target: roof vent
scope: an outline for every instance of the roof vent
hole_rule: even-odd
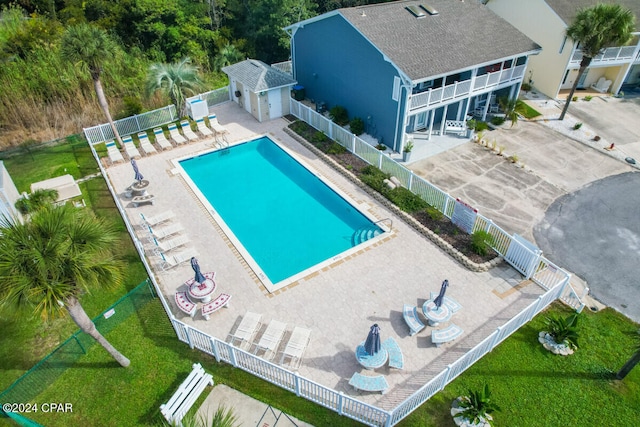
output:
[[[417,18],[422,18],[426,17],[425,10],[424,11],[414,5],[410,5],[412,6],[407,6],[406,9],[407,10],[413,15]]]
[[[436,9],[431,6],[427,5],[426,6],[421,4],[420,7],[422,9],[428,13],[430,15],[438,15],[439,13]]]

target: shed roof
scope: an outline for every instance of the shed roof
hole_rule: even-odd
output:
[[[295,85],[297,82],[289,75],[261,61],[252,59],[248,59],[241,62],[228,66],[222,68],[222,71],[226,73],[230,78],[234,78],[241,82],[248,89],[255,93],[285,86]]]
[[[443,75],[452,71],[473,67],[478,64],[484,64],[507,57],[536,51],[540,49],[538,45],[506,21],[484,6],[473,0],[464,1],[456,0],[426,0],[420,1],[411,0],[340,9],[337,11],[410,78],[415,81],[429,77]],[[438,14],[434,15],[427,13],[421,18],[416,17],[405,8],[419,5],[430,6],[437,10]]]

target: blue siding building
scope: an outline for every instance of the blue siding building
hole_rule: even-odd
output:
[[[485,120],[488,115],[499,113],[497,100],[502,97],[516,97],[521,85],[528,56],[539,52],[541,47],[477,1],[432,0],[420,1],[411,0],[340,9],[300,22],[284,29],[290,34],[293,76],[305,89],[306,97],[314,103],[332,107],[338,105],[346,107],[350,118],[359,117],[364,121],[366,132],[394,150],[401,151],[408,140],[417,144],[428,143],[447,133],[464,134],[465,122],[472,115]]]

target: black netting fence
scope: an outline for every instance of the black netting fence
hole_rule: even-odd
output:
[[[81,357],[85,354],[90,347],[97,344],[93,338],[81,331],[77,331],[69,338],[24,374],[8,388],[0,394],[0,403],[11,402],[29,402],[46,389]],[[100,315],[92,320],[101,334],[105,335],[129,317],[133,313],[138,311],[156,297],[155,291],[151,282],[147,279],[120,299]],[[38,424],[26,424],[13,417],[12,418],[21,425],[26,426]],[[0,417],[8,415],[0,410]]]

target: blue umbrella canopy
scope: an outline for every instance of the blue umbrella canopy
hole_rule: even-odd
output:
[[[206,279],[202,274],[197,260],[194,256],[191,259],[191,265],[195,273],[195,281],[199,283],[203,283]]]
[[[365,351],[370,355],[373,355],[380,351],[381,346],[380,333],[380,329],[377,323],[371,326],[371,327],[368,335],[365,342],[364,347]]]
[[[444,280],[441,286],[440,292],[439,292],[438,296],[434,299],[434,303],[436,307],[440,308],[443,302],[444,297],[446,292],[446,290],[449,284],[448,280]]]
[[[135,159],[131,159],[131,163],[135,174],[134,179],[139,182],[140,182],[143,180],[143,176],[140,172],[136,162]]]

